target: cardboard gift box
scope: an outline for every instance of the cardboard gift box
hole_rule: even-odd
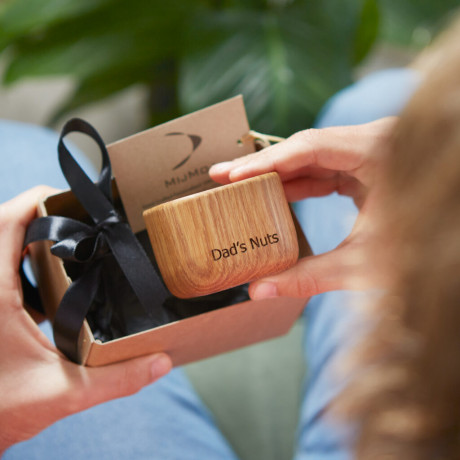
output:
[[[256,148],[254,138],[249,135],[249,128],[242,98],[239,96],[116,142],[107,147],[113,170],[113,187],[116,197],[120,200],[129,225],[136,235],[146,231],[142,215],[144,210],[161,203],[218,186],[209,178],[208,171],[212,164],[233,159],[254,152]],[[256,301],[249,300],[202,312],[198,309],[188,317],[137,333],[104,342],[96,338],[87,320],[83,324],[78,341],[78,362],[88,366],[99,366],[159,351],[169,354],[175,366],[206,358],[287,333],[304,308],[307,299],[273,298]],[[48,316],[53,318],[71,282],[63,261],[50,253],[51,242],[39,241],[30,245],[30,255],[42,302]],[[70,190],[47,198],[40,202],[38,208],[38,216],[62,216],[84,221],[87,213]],[[310,246],[295,219],[301,257],[311,254]]]

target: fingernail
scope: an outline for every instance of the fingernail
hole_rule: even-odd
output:
[[[230,161],[225,161],[227,162],[223,162],[212,165],[209,170],[209,174],[221,174],[227,172],[231,167],[232,162]]]
[[[274,283],[268,282],[263,282],[256,285],[251,294],[251,298],[254,300],[260,300],[262,299],[278,297],[278,291],[277,287]]]
[[[165,354],[158,354],[152,360],[150,365],[152,378],[156,379],[166,374],[171,370],[172,364],[170,357]]]

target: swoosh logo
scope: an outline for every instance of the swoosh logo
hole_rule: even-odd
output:
[[[192,148],[190,152],[176,165],[172,168],[172,170],[176,170],[185,164],[191,157],[193,153],[194,153],[201,143],[202,139],[199,135],[188,134],[180,132],[170,132],[172,133],[167,133],[166,136],[186,136],[190,139]]]

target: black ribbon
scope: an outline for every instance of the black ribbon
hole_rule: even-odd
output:
[[[96,130],[89,123],[75,117],[66,123],[61,132],[58,147],[59,162],[63,173],[72,191],[90,216],[95,225],[90,225],[67,217],[51,216],[35,219],[28,228],[25,239],[24,246],[39,240],[51,240],[56,243],[50,248],[53,254],[65,260],[82,264],[81,274],[71,284],[62,299],[54,319],[53,330],[56,346],[72,361],[78,362],[78,340],[82,325],[96,295],[100,281],[103,258],[112,253],[146,313],[153,327],[168,323],[167,315],[162,308],[163,303],[169,295],[163,283],[131,229],[115,210],[112,193],[110,160],[104,142]],[[64,143],[64,137],[71,132],[78,132],[88,135],[98,144],[102,158],[102,168],[97,182],[93,183],[81,168]]]

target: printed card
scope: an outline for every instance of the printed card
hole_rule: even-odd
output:
[[[228,161],[255,151],[251,141],[240,142],[250,132],[242,96],[236,97],[150,129],[109,145],[108,150],[114,174],[129,223],[135,233],[144,230],[145,226],[142,214],[144,210],[164,202],[212,188],[218,185],[209,178],[208,172],[211,165],[223,161]]]

